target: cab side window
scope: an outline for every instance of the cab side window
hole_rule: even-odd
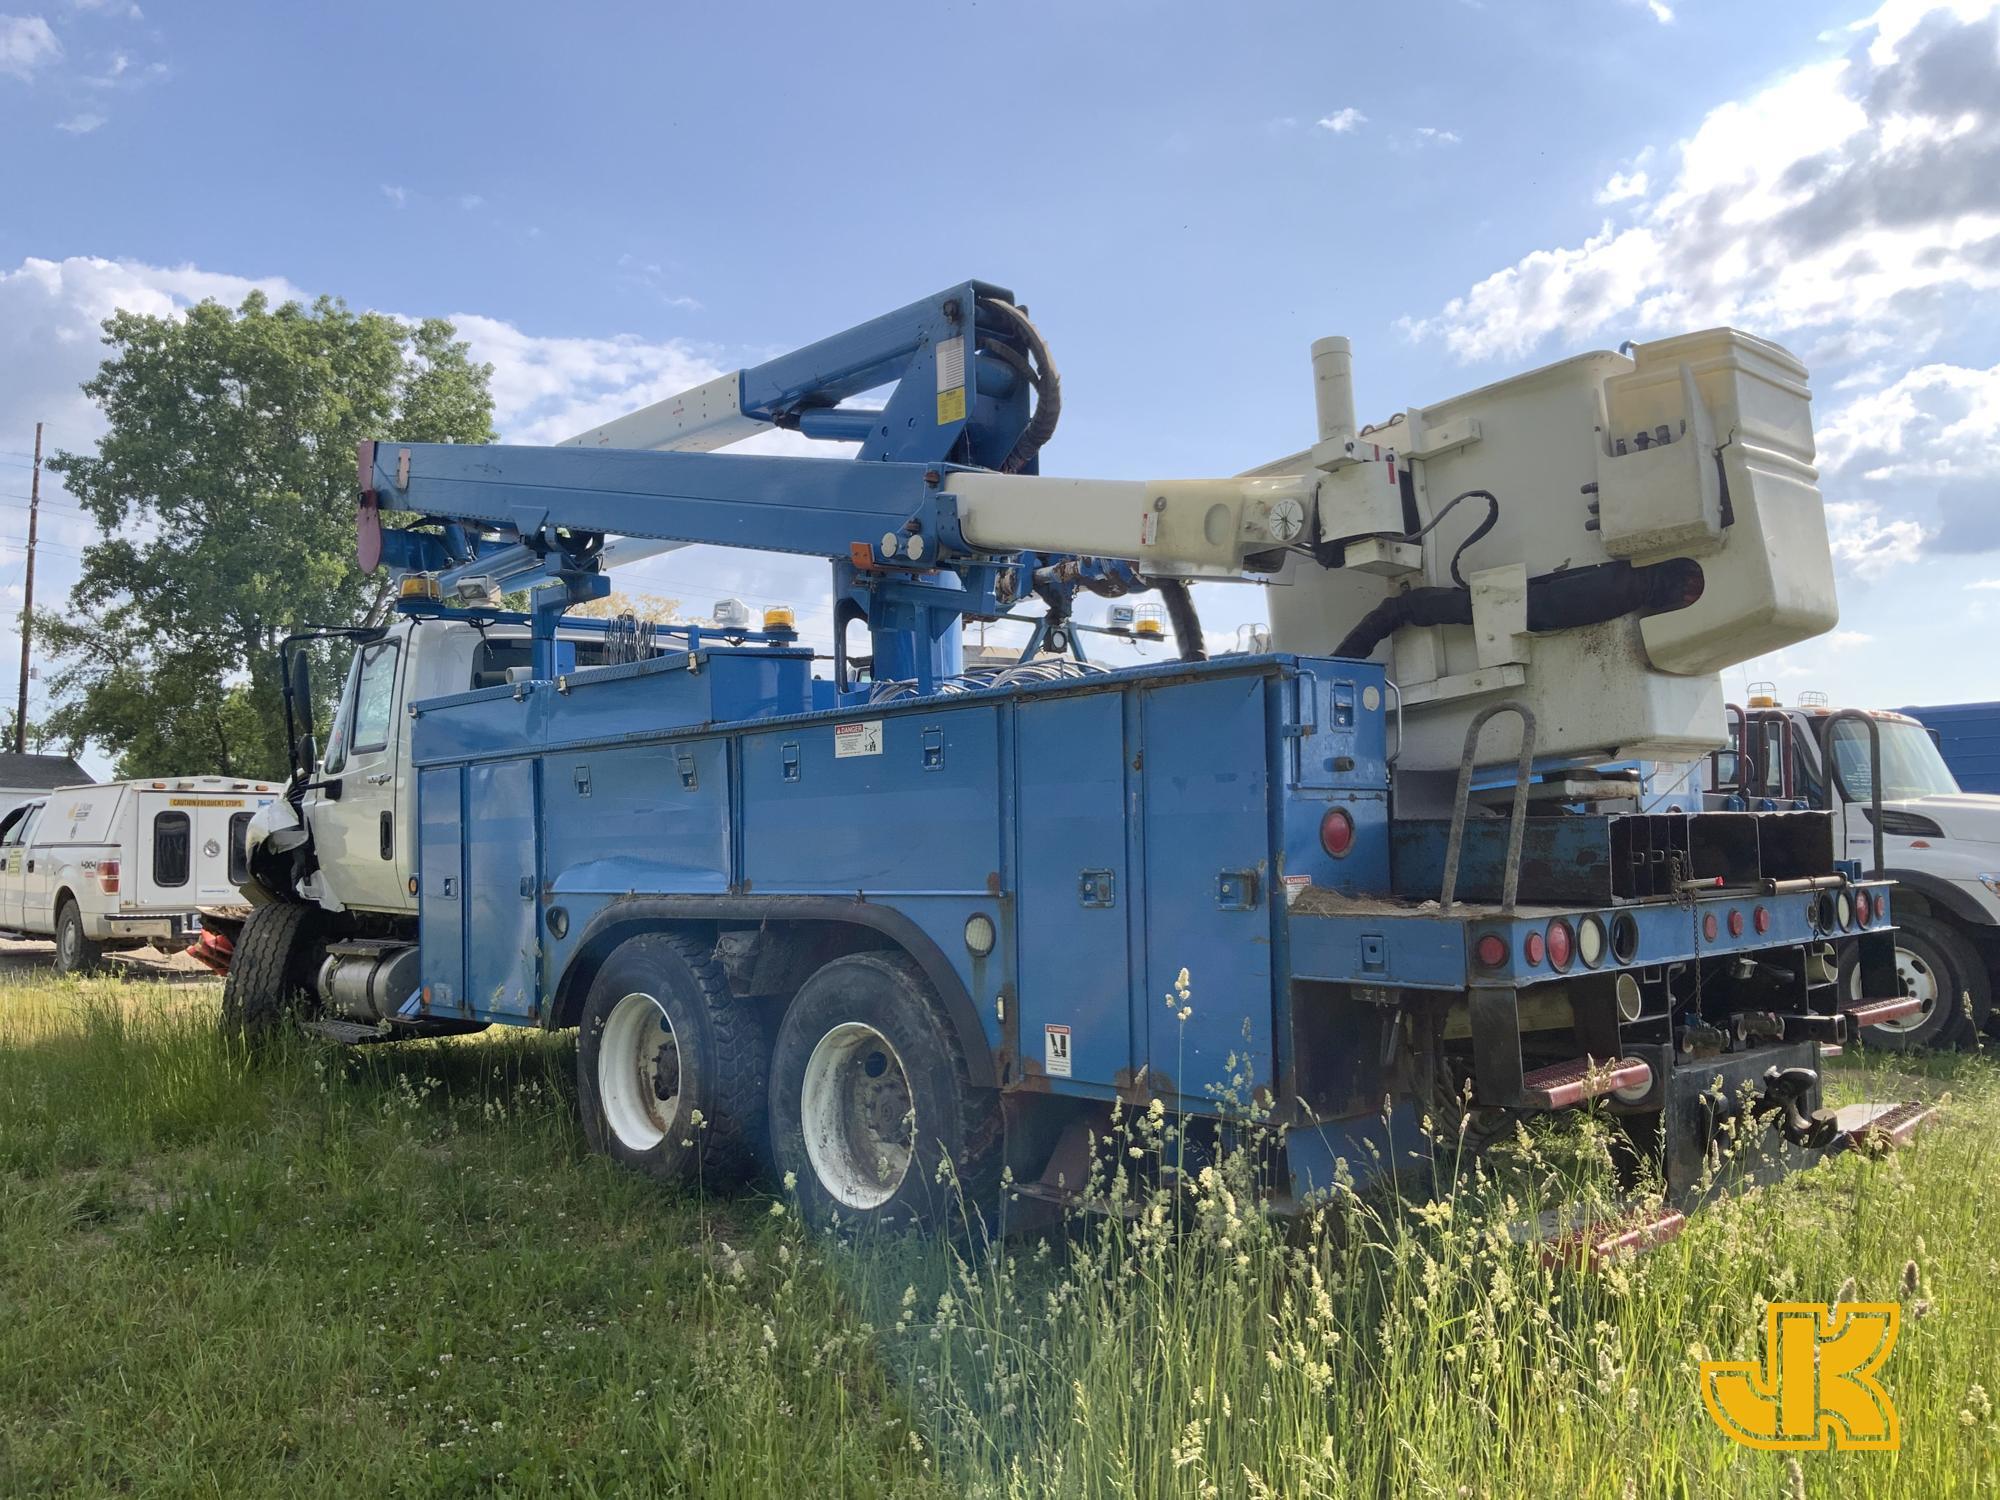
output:
[[[399,646],[394,642],[381,642],[364,649],[357,678],[354,713],[352,719],[351,753],[384,749],[388,744],[393,717]]]
[[[395,641],[383,641],[358,650],[332,726],[322,768],[324,775],[336,775],[343,769],[352,753],[383,749],[388,742],[393,713],[399,646]]]
[[[30,805],[25,804],[10,811],[0,823],[0,847],[12,847],[21,843],[31,809]]]

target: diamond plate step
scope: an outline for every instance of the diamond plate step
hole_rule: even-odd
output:
[[[1649,1064],[1637,1059],[1622,1059],[1612,1062],[1599,1062],[1587,1057],[1534,1070],[1523,1077],[1522,1092],[1526,1107],[1550,1110],[1566,1109],[1617,1090],[1645,1086],[1652,1077]]]
[[[1857,1104],[1846,1106],[1836,1112],[1836,1124],[1842,1141],[1849,1146],[1872,1144],[1887,1146],[1901,1146],[1935,1117],[1936,1109],[1932,1104],[1911,1101],[1900,1103]]]
[[[1854,1028],[1878,1025],[1904,1018],[1922,1009],[1923,1000],[1913,996],[1900,996],[1890,999],[1864,1001],[1846,1008],[1845,1012]]]

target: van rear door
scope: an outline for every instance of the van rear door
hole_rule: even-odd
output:
[[[240,829],[267,797],[238,793],[189,790],[145,790],[136,799],[136,826],[133,832],[133,855],[138,877],[131,888],[138,905],[158,911],[191,913],[203,905],[231,905],[241,898],[230,878],[231,850],[241,842]]]

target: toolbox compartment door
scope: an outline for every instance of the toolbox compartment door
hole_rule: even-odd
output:
[[[468,813],[464,834],[467,873],[465,986],[475,1014],[482,1017],[517,1020],[538,1015],[539,927],[538,871],[539,779],[535,760],[522,759],[472,764],[465,769]]]
[[[1251,1104],[1250,1090],[1270,1087],[1274,1054],[1271,922],[1270,678],[1247,675],[1196,679],[1149,688],[1142,693],[1145,873],[1148,1064],[1155,1078],[1169,1078],[1192,1107],[1231,1087],[1232,1073],[1249,1075],[1236,1089],[1240,1106]],[[1191,973],[1190,1019],[1165,1003],[1183,966]]]
[[[1027,873],[1019,883],[1018,964],[1023,1068],[1055,1080],[1108,1085],[1135,1071],[1129,922],[1134,900],[1127,861],[1125,694],[1102,693],[1022,702],[1018,710],[1018,868]]]

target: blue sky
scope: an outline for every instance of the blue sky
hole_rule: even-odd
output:
[[[1014,287],[1048,335],[1064,377],[1065,422],[1043,461],[1051,472],[1137,477],[1232,472],[1304,445],[1312,430],[1308,343],[1330,331],[1353,338],[1363,415],[1433,400],[1579,349],[1729,321],[1783,341],[1809,362],[1845,613],[1839,633],[1737,673],[1879,704],[2000,697],[2000,673],[1984,650],[2000,605],[2000,41],[1993,0],[1745,5],[1702,0],[1206,5],[1155,3],[621,6],[472,4],[180,5],[161,0],[0,0],[0,539],[19,539],[33,420],[46,417],[53,445],[88,444],[98,424],[74,390],[97,359],[92,324],[118,304],[162,311],[260,284],[408,315],[449,314],[492,362],[505,435],[543,441],[973,275]],[[822,604],[820,572],[771,559],[685,554],[650,565],[636,584],[704,609],[722,593]],[[48,489],[39,598],[59,598],[90,528]],[[1218,633],[1260,613],[1256,590],[1234,589],[1204,606]],[[0,587],[18,608],[19,541],[0,540]],[[0,641],[0,675],[11,701],[14,648]]]

